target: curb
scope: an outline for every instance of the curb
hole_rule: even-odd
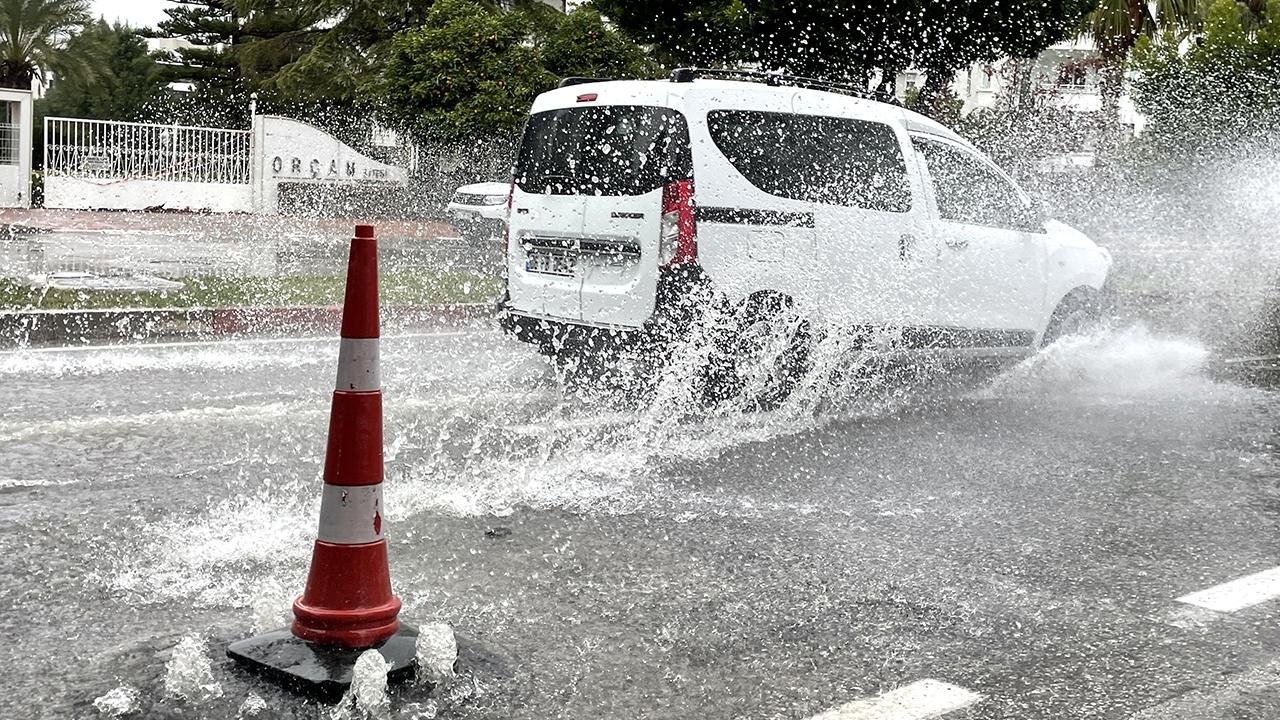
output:
[[[182,338],[195,339],[289,333],[337,333],[341,323],[342,306],[287,306],[283,307],[113,309],[81,310],[36,310],[0,312],[0,347],[20,347],[32,345],[72,345],[98,341],[114,342]],[[389,327],[429,326],[457,327],[488,319],[496,313],[493,303],[454,303],[416,306],[392,306],[383,308],[382,320]]]

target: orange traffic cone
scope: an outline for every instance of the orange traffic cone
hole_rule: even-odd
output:
[[[228,656],[270,676],[326,695],[339,694],[349,686],[355,661],[362,651],[375,647],[391,665],[389,681],[413,674],[417,631],[397,621],[402,602],[391,591],[381,487],[383,478],[382,400],[379,369],[379,328],[377,250],[372,225],[358,225],[351,244],[344,304],[337,378],[331,410],[318,534],[304,593],[293,604],[295,620],[290,631],[278,631],[233,643],[228,649]]]

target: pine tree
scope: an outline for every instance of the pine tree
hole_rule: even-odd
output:
[[[204,118],[204,125],[210,122],[227,126],[243,126],[247,119],[248,88],[234,53],[235,49],[244,39],[244,19],[237,10],[235,0],[171,0],[175,7],[165,8],[167,19],[160,21],[154,30],[144,31],[147,36],[155,38],[175,38],[190,43],[162,56],[162,76],[166,81],[175,85],[185,94],[175,100],[172,109],[174,121],[193,121],[197,118]]]

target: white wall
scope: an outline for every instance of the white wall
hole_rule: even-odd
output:
[[[159,206],[169,209],[186,210],[206,210],[216,212],[251,212],[254,206],[251,184],[200,183],[133,179],[92,179],[57,176],[46,176],[45,181],[45,206],[51,208],[139,210]]]
[[[14,102],[18,104],[18,111],[15,118],[19,126],[17,153],[17,164],[0,164],[0,207],[30,207],[31,183],[32,127],[33,123],[32,106],[32,93],[27,90],[0,90],[0,102]]]

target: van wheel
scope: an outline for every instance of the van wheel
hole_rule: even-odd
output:
[[[1064,337],[1090,332],[1099,326],[1102,318],[1102,298],[1099,292],[1090,288],[1078,288],[1070,293],[1061,301],[1051,317],[1041,343],[1041,347],[1045,347]]]
[[[813,335],[810,322],[795,310],[793,301],[788,296],[762,293],[749,297],[739,309],[736,336],[733,340],[732,364],[734,385],[750,407],[759,410],[769,410],[780,406],[791,394],[809,368]]]

